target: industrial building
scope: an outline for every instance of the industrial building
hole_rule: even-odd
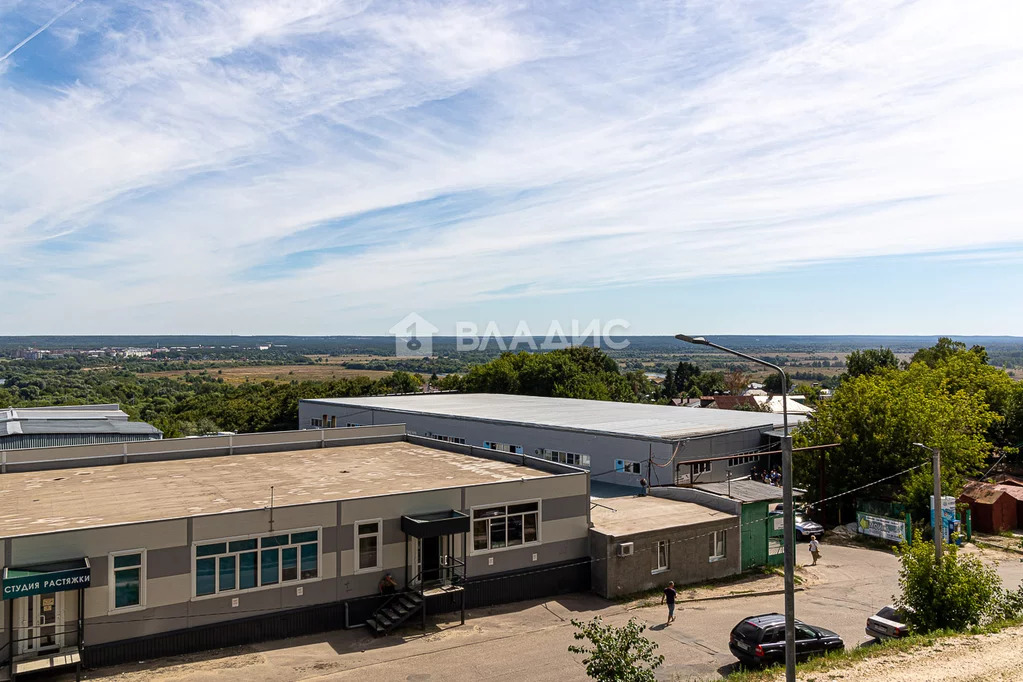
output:
[[[400,425],[314,430],[8,451],[0,481],[0,564],[3,568],[0,661],[13,675],[67,665],[99,666],[345,627],[370,627],[376,634],[406,622],[425,624],[429,613],[487,605],[589,589],[589,475],[581,469],[525,455],[408,435]],[[388,595],[381,580],[390,573],[397,589]]]
[[[116,442],[129,442],[162,439],[162,431],[145,422],[134,422],[115,404],[12,408],[0,409],[0,450]]]
[[[721,481],[745,476],[755,464],[765,465],[758,453],[774,448],[782,420],[781,414],[727,410],[686,409],[670,406],[514,395],[442,393],[376,397],[311,399],[299,401],[299,425],[301,429],[404,422],[409,432],[444,442],[461,443],[498,451],[525,454],[590,470],[593,481],[638,487],[643,477],[653,486]],[[790,425],[799,418],[790,415]]]

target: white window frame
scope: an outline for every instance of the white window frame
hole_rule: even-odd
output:
[[[147,560],[147,550],[143,548],[108,553],[108,615],[116,613],[125,613],[144,610],[146,606]],[[139,604],[122,607],[116,607],[116,586],[114,562],[114,557],[141,554]]]
[[[310,421],[310,426],[314,428],[321,428],[322,424],[322,422],[320,418],[316,417],[317,418],[311,418]]]
[[[433,439],[443,442],[448,442],[456,444],[466,444],[465,438],[461,437],[450,436],[441,434],[431,434],[426,437]]]
[[[615,459],[615,471],[618,473],[623,473],[635,475],[641,475],[641,466],[639,462],[622,459]]]
[[[324,539],[322,526],[317,526],[276,531],[272,533],[264,532],[220,538],[212,538],[193,541],[191,548],[191,565],[189,573],[191,585],[191,601],[198,601],[227,596],[235,597],[251,593],[273,589],[278,589],[318,582],[323,579],[323,545]],[[278,561],[278,582],[270,585],[262,585],[261,545],[257,544],[257,554],[257,586],[250,588],[242,589],[238,587],[240,566],[236,563],[236,574],[235,589],[218,591],[208,595],[198,595],[196,583],[196,558],[213,558],[225,555],[212,555],[208,557],[197,557],[197,547],[201,545],[215,544],[270,537],[286,534],[293,534],[317,531],[317,575],[311,578],[301,579],[301,555],[299,551],[299,579],[282,582],[280,578],[281,566]],[[219,560],[216,567],[219,571]],[[219,583],[219,572],[216,579]]]
[[[694,462],[689,466],[693,467],[692,471],[693,475],[698,475],[704,473],[710,473],[712,470],[712,462]]]
[[[664,540],[657,540],[655,546],[655,555],[657,564],[655,568],[651,570],[651,574],[656,574],[663,573],[669,570],[670,566],[670,541]],[[661,563],[661,551],[663,547],[664,564]]]
[[[383,553],[384,549],[383,538],[383,518],[376,518],[356,521],[353,526],[354,546],[354,550],[353,569],[355,574],[361,574],[375,572],[381,570],[383,565]],[[359,541],[361,537],[376,537],[377,542],[376,563],[373,567],[360,568],[360,554]],[[359,534],[359,525],[370,524],[377,524],[377,530],[375,533]]]
[[[725,529],[724,530],[712,531],[710,535],[712,546],[709,558],[709,562],[715,562],[723,560],[727,557],[727,537]],[[719,547],[721,553],[717,554]]]
[[[486,449],[514,454],[524,454],[523,446],[495,442],[491,441],[484,441],[484,448]]]
[[[510,550],[515,550],[527,547],[535,547],[542,544],[542,535],[543,517],[542,512],[543,500],[538,498],[475,505],[469,509],[470,524],[468,541],[469,556],[487,555]],[[523,532],[523,542],[517,545],[475,550],[474,534],[475,510],[503,506],[508,507],[513,505],[537,503],[537,527],[536,532],[537,536],[535,541],[526,542]],[[522,515],[533,512],[521,512],[512,515]],[[488,527],[488,545],[489,543],[489,525]],[[504,518],[508,519],[507,510]]]
[[[550,461],[586,469],[591,469],[591,460],[589,455],[564,451],[541,448],[536,452],[544,459]]]
[[[760,455],[742,455],[729,458],[727,466],[730,468],[741,466],[755,462],[759,459]]]

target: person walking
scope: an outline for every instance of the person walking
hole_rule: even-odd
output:
[[[677,593],[674,587],[674,582],[670,581],[667,587],[663,592],[661,604],[667,603],[668,615],[666,625],[671,624],[675,619],[674,613],[675,607],[675,602]]]
[[[817,539],[815,535],[812,535],[809,544],[809,550],[811,554],[813,560],[811,565],[816,565],[820,557],[820,544]]]

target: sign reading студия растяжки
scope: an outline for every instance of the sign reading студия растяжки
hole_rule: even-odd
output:
[[[91,581],[91,572],[88,564],[83,566],[48,572],[42,570],[22,569],[5,569],[2,584],[2,596],[4,600],[33,595],[88,588]]]

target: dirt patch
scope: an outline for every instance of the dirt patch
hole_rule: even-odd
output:
[[[1013,627],[995,634],[957,637],[939,642],[932,647],[921,648],[909,653],[895,653],[859,662],[851,667],[826,672],[802,674],[802,679],[820,681],[855,680],[859,682],[1005,682],[1023,679],[1023,648],[1019,644],[1019,639],[1023,634],[1023,627]]]

